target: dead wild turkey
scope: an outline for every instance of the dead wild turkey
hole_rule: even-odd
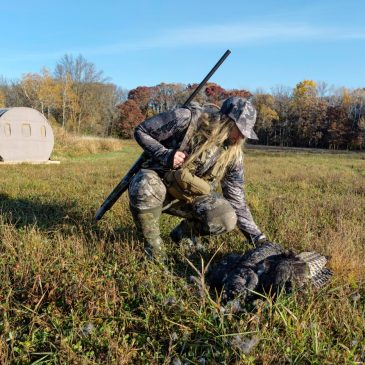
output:
[[[332,273],[329,269],[325,268],[327,261],[326,257],[316,252],[304,252],[297,254],[286,250],[277,243],[270,242],[266,242],[242,255],[236,254],[230,254],[217,263],[211,266],[206,276],[206,280],[211,289],[215,290],[222,295],[223,302],[228,302],[239,296],[241,303],[246,302],[254,297],[254,292],[274,293],[282,289],[289,293],[293,288],[299,288],[307,283],[311,283],[317,287],[323,286],[329,279]]]

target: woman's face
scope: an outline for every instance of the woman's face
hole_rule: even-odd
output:
[[[230,142],[232,145],[240,142],[244,137],[238,128],[236,124],[233,124],[233,126],[231,130],[230,131],[228,138]]]

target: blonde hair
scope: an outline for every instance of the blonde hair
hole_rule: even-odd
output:
[[[217,160],[212,167],[213,175],[220,181],[223,177],[227,168],[235,162],[241,160],[243,156],[242,146],[243,146],[244,139],[241,140],[234,144],[226,146],[226,145],[231,129],[235,126],[235,122],[226,116],[222,115],[219,113],[203,113],[200,117],[198,123],[198,130],[196,134],[192,139],[190,143],[191,147],[191,153],[184,164],[184,166],[193,172],[196,167],[194,163],[198,161],[206,151],[216,150],[218,148],[224,147]]]

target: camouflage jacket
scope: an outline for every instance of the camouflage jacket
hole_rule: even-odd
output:
[[[149,153],[152,158],[143,167],[157,170],[162,169],[168,169],[172,167],[173,158],[183,139],[192,118],[198,119],[202,111],[200,108],[195,107],[193,108],[178,108],[172,111],[162,113],[143,121],[140,125],[136,127],[134,135],[136,140],[143,149]],[[263,236],[253,219],[245,198],[244,188],[243,190],[244,179],[243,160],[237,162],[228,168],[221,182],[222,191],[225,198],[232,206],[235,210],[238,219],[237,224],[239,228],[248,239],[255,241],[258,237]]]

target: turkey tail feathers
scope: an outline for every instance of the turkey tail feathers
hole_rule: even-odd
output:
[[[313,285],[317,288],[319,288],[323,286],[329,281],[333,274],[333,273],[330,269],[326,268],[324,268],[314,276],[311,278]]]
[[[327,262],[327,258],[324,256],[316,252],[303,252],[297,255],[296,256],[296,257],[307,264],[309,269],[309,277],[312,278],[321,273],[323,269]]]

